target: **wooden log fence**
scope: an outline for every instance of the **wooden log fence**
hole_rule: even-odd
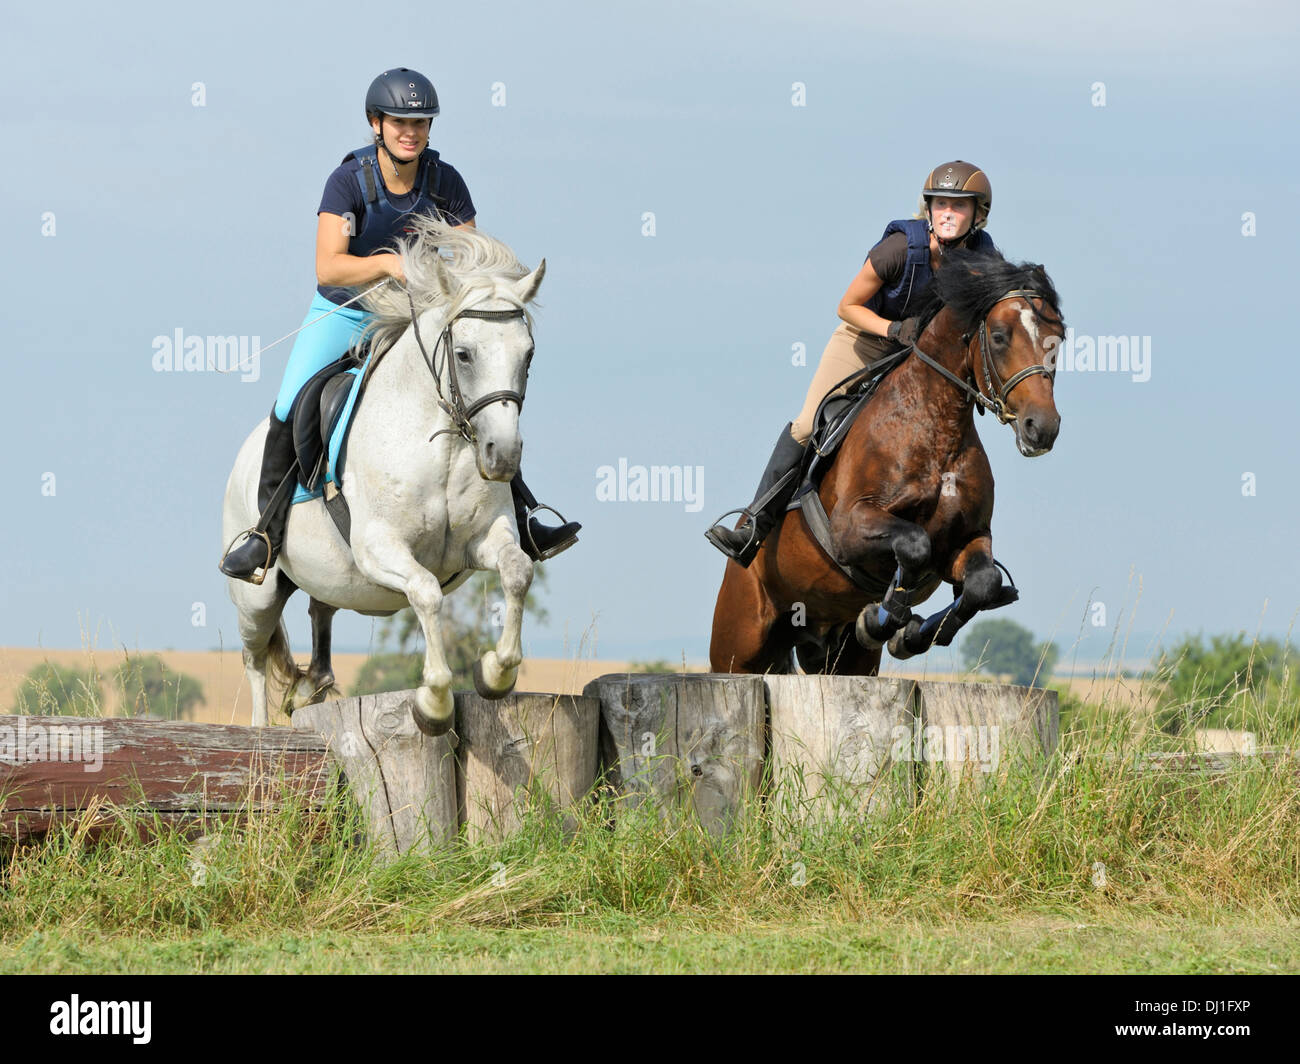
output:
[[[199,828],[210,818],[275,807],[290,788],[309,805],[323,805],[332,778],[324,739],[319,736],[290,730],[143,720],[24,716],[0,716],[0,835],[21,840],[44,833],[69,811],[97,810],[85,826],[92,834],[115,821],[114,808],[131,807],[155,813],[160,823]]]
[[[310,807],[323,808],[342,772],[365,816],[371,840],[385,854],[438,849],[463,836],[471,841],[501,839],[517,829],[530,803],[541,802],[573,825],[573,810],[602,775],[624,808],[690,809],[707,832],[717,835],[734,828],[753,807],[767,768],[771,797],[792,796],[799,816],[870,815],[915,797],[917,786],[983,785],[1019,764],[1044,765],[1059,741],[1057,695],[1049,690],[986,684],[957,684],[875,677],[612,674],[591,681],[582,696],[516,693],[498,702],[458,693],[454,731],[434,739],[417,730],[410,713],[412,691],[327,702],[297,711],[291,729],[132,720],[0,716],[0,837],[22,840],[41,835],[66,815],[79,814],[89,833],[114,821],[114,808],[131,807],[198,831],[214,817],[276,808],[290,791]],[[1253,754],[1148,754],[1136,760],[1138,770],[1217,775],[1250,756],[1299,774],[1295,751],[1263,749]]]
[[[763,767],[765,699],[763,677],[713,674],[624,674],[600,676],[583,690],[599,704],[602,765],[612,786],[620,791],[624,805],[634,809],[650,798],[658,805],[690,808],[708,833],[719,835],[735,825],[749,806],[748,799],[757,793]]]

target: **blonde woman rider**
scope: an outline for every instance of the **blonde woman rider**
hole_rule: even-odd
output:
[[[923,184],[917,218],[892,221],[841,299],[836,312],[841,320],[824,351],[799,415],[782,430],[753,502],[743,512],[745,519],[735,531],[719,522],[705,532],[707,539],[746,568],[797,488],[797,475],[818,406],[840,381],[914,341],[923,294],[948,248],[963,247],[978,250],[993,249],[993,243],[984,229],[991,205],[991,184],[982,170],[960,159],[933,169]]]
[[[316,250],[317,292],[292,351],[270,420],[258,493],[259,523],[220,562],[222,572],[237,579],[260,580],[257,570],[269,570],[281,548],[297,472],[292,430],[287,421],[297,392],[316,373],[345,354],[357,340],[369,316],[354,300],[357,293],[387,279],[405,282],[395,240],[404,234],[409,216],[428,212],[460,226],[474,226],[476,211],[463,177],[428,146],[431,121],[441,111],[432,82],[412,69],[396,68],[377,76],[366,94],[365,113],[374,135],[373,143],[349,153],[328,178],[318,211]],[[534,559],[550,557],[576,543],[577,522],[551,529],[530,516],[539,505],[517,474],[511,484],[522,547]]]

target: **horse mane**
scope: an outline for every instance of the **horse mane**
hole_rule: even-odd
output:
[[[412,301],[418,314],[435,306],[443,310],[448,319],[490,294],[514,303],[514,298],[496,290],[504,283],[515,282],[529,273],[506,244],[472,227],[455,227],[431,215],[415,215],[408,224],[409,237],[398,241],[397,252],[401,257],[407,285],[385,284],[366,295],[362,302],[372,316],[361,334],[371,342],[374,363],[410,328]],[[443,292],[436,275],[438,261],[453,289],[450,300]],[[532,328],[532,318],[524,307],[528,327]]]
[[[986,316],[998,300],[1010,291],[1024,289],[1040,295],[1060,315],[1060,300],[1053,283],[1042,265],[1028,262],[1012,263],[995,250],[976,251],[965,249],[955,249],[945,253],[942,263],[929,287],[920,314],[922,330],[945,306],[953,314],[960,329],[967,332]]]

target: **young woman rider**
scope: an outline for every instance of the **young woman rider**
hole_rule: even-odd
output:
[[[719,522],[705,532],[707,539],[746,568],[797,488],[797,474],[820,402],[845,378],[916,340],[917,317],[924,291],[948,248],[992,249],[993,243],[984,229],[991,205],[991,184],[982,169],[959,160],[936,167],[924,181],[917,218],[891,222],[841,299],[837,312],[841,320],[826,347],[798,416],[782,430],[753,502],[743,512],[745,520],[734,531]]]
[[[318,212],[316,251],[317,292],[293,347],[271,417],[265,446],[258,497],[260,521],[220,562],[222,573],[250,581],[260,569],[269,570],[280,550],[297,472],[289,414],[298,390],[317,372],[346,353],[360,335],[369,315],[356,304],[357,293],[387,279],[404,282],[400,257],[394,249],[410,215],[431,212],[454,224],[475,226],[475,209],[463,177],[428,146],[431,120],[440,113],[436,92],[428,78],[408,68],[395,68],[376,77],[366,94],[365,113],[374,135],[373,143],[348,154],[327,180]],[[537,502],[518,475],[511,484],[523,549],[536,559],[553,556],[576,542],[577,522],[551,529],[530,516]]]

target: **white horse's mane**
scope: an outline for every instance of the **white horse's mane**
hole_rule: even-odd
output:
[[[398,241],[398,253],[402,258],[406,287],[390,281],[365,296],[362,302],[373,316],[362,334],[370,340],[377,355],[382,353],[395,343],[411,325],[411,301],[418,314],[437,306],[448,319],[490,295],[519,305],[508,286],[529,273],[506,244],[472,227],[456,227],[429,215],[418,215],[410,220],[411,237]],[[444,292],[436,274],[438,261],[453,291],[450,300]],[[533,320],[524,307],[530,329]]]

